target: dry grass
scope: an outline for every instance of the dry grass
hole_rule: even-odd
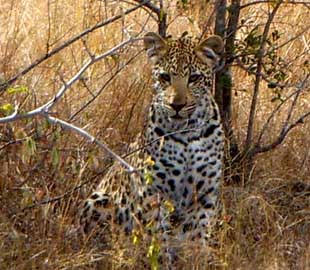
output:
[[[130,240],[116,236],[109,249],[100,250],[76,233],[76,218],[78,206],[102,177],[104,168],[110,161],[106,155],[76,135],[49,124],[40,118],[16,122],[0,126],[0,269],[144,269],[142,250],[148,247],[133,246]],[[212,266],[204,266],[205,257],[189,245],[185,247],[184,258],[187,269],[293,269],[302,270],[310,267],[310,222],[309,218],[310,192],[310,125],[308,121],[291,132],[283,144],[273,151],[257,156],[254,169],[246,180],[246,184],[223,186],[224,217],[222,226],[218,232],[219,246],[212,251],[215,255],[217,264]],[[57,116],[84,128],[99,139],[108,143],[116,152],[121,153],[140,130],[151,94],[150,70],[142,53],[135,58],[101,91],[107,80],[131,58],[141,50],[141,44],[135,44],[114,57],[110,57],[91,67],[80,82],[72,87],[54,110]],[[0,17],[0,76],[7,79],[42,55],[85,28],[119,13],[120,9],[118,1],[50,1],[0,0],[2,11]],[[14,95],[6,93],[0,96],[0,104],[19,102],[22,110],[26,111],[48,100],[66,80],[76,72],[88,56],[79,40],[18,80],[18,84],[27,86],[30,92]],[[122,21],[118,21],[87,36],[85,41],[90,51],[97,53],[103,52],[122,40],[122,28],[124,24],[131,33],[138,33],[146,21],[146,30],[155,30],[155,24],[147,18],[144,11],[137,11]],[[245,139],[253,79],[237,67],[234,71],[234,121],[235,133],[241,145]],[[289,40],[296,33],[309,23],[309,11],[303,6],[282,7],[276,20],[282,43]],[[309,44],[309,30],[294,41],[282,47],[279,53],[290,62],[287,80],[293,83],[297,82],[305,72],[303,60],[297,57]],[[195,33],[198,27],[204,25],[201,14],[204,10],[195,5],[181,15],[172,4],[168,11],[173,22],[169,27],[169,31],[176,34],[188,29]],[[262,84],[255,128],[255,137],[277,104],[269,101],[275,94]],[[243,10],[242,17],[249,20],[248,28],[265,20],[267,5],[254,7]],[[279,113],[264,137],[265,144],[276,137],[287,112],[287,106]],[[309,109],[309,92],[303,95],[294,114],[295,118]],[[67,195],[51,203],[27,209],[31,204],[62,195]],[[100,92],[99,96],[88,106],[80,112],[79,111],[93,95]],[[36,149],[31,149],[26,141],[30,135],[36,142]],[[84,181],[90,182],[74,192],[68,192]],[[286,95],[293,89],[288,89]]]

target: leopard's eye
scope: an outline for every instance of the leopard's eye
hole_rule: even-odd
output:
[[[192,83],[198,81],[201,76],[200,74],[194,73],[189,76],[188,83]]]
[[[167,73],[163,73],[159,74],[159,80],[163,81],[161,82],[166,82],[170,83],[171,79],[170,75]]]

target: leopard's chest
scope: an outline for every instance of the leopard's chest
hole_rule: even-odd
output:
[[[173,134],[160,136],[153,131],[147,140],[154,142],[147,146],[147,152],[155,162],[155,164],[151,170],[153,178],[152,191],[161,194],[164,199],[172,201],[177,208],[187,208],[193,201],[195,196],[199,190],[197,190],[197,186],[200,181],[207,181],[207,171],[211,171],[214,163],[209,164],[209,163],[215,155],[216,149],[209,148],[212,143],[212,138],[204,138],[202,130],[180,133],[176,132]]]

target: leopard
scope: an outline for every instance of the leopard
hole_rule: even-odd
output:
[[[221,206],[220,198],[222,179],[224,148],[224,136],[219,109],[212,94],[214,75],[220,64],[224,45],[222,38],[216,35],[211,35],[204,39],[193,37],[186,32],[178,38],[164,38],[153,32],[148,32],[143,38],[145,50],[151,66],[153,81],[153,95],[143,132],[138,136],[136,141],[129,149],[134,153],[126,160],[137,170],[129,172],[119,163],[115,163],[109,170],[97,188],[84,203],[80,215],[80,223],[84,233],[89,233],[96,228],[109,230],[112,225],[118,228],[127,235],[131,235],[142,227],[152,228],[152,232],[162,235],[163,242],[167,243],[175,241],[200,241],[204,245],[208,240],[217,221]]]

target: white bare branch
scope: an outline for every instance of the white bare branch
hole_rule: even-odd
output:
[[[18,114],[16,109],[12,115],[6,117],[0,118],[0,123],[5,123],[14,121],[26,118],[31,118],[35,116],[43,113],[45,115],[61,98],[70,87],[77,81],[81,78],[83,73],[91,66],[97,62],[115,53],[115,52],[129,44],[142,39],[140,38],[134,38],[130,37],[130,38],[120,43],[108,51],[104,53],[89,59],[75,75],[66,83],[61,87],[53,98],[41,106],[31,111],[22,114]]]
[[[0,118],[0,123],[3,123],[15,121],[15,119],[18,115],[18,111],[19,107],[17,104],[14,109],[14,111],[11,115],[4,117]]]
[[[43,117],[53,124],[58,124],[64,128],[71,130],[77,133],[91,142],[96,144],[124,166],[129,173],[136,173],[140,174],[140,172],[129,164],[122,158],[115,153],[105,144],[101,142],[84,130],[69,123],[60,119],[54,117],[49,114],[50,110],[63,96],[68,89],[76,82],[80,79],[85,71],[91,66],[97,62],[113,54],[117,51],[129,44],[142,39],[140,38],[135,38],[131,37],[126,40],[120,43],[106,52],[96,56],[91,56],[75,75],[67,82],[64,81],[63,85],[58,91],[54,97],[44,104],[28,112],[24,113],[18,113],[18,106],[15,106],[14,112],[10,115],[5,117],[0,118],[0,123],[6,123],[16,121],[21,119],[30,118],[37,116]]]
[[[105,144],[98,140],[93,136],[87,132],[83,129],[78,127],[63,120],[51,116],[47,113],[44,113],[45,118],[51,123],[53,124],[57,124],[66,129],[72,130],[88,140],[92,143],[94,143],[111,155],[114,159],[121,163],[127,170],[128,173],[137,173],[139,174],[140,172],[129,164],[122,158],[114,152]]]

